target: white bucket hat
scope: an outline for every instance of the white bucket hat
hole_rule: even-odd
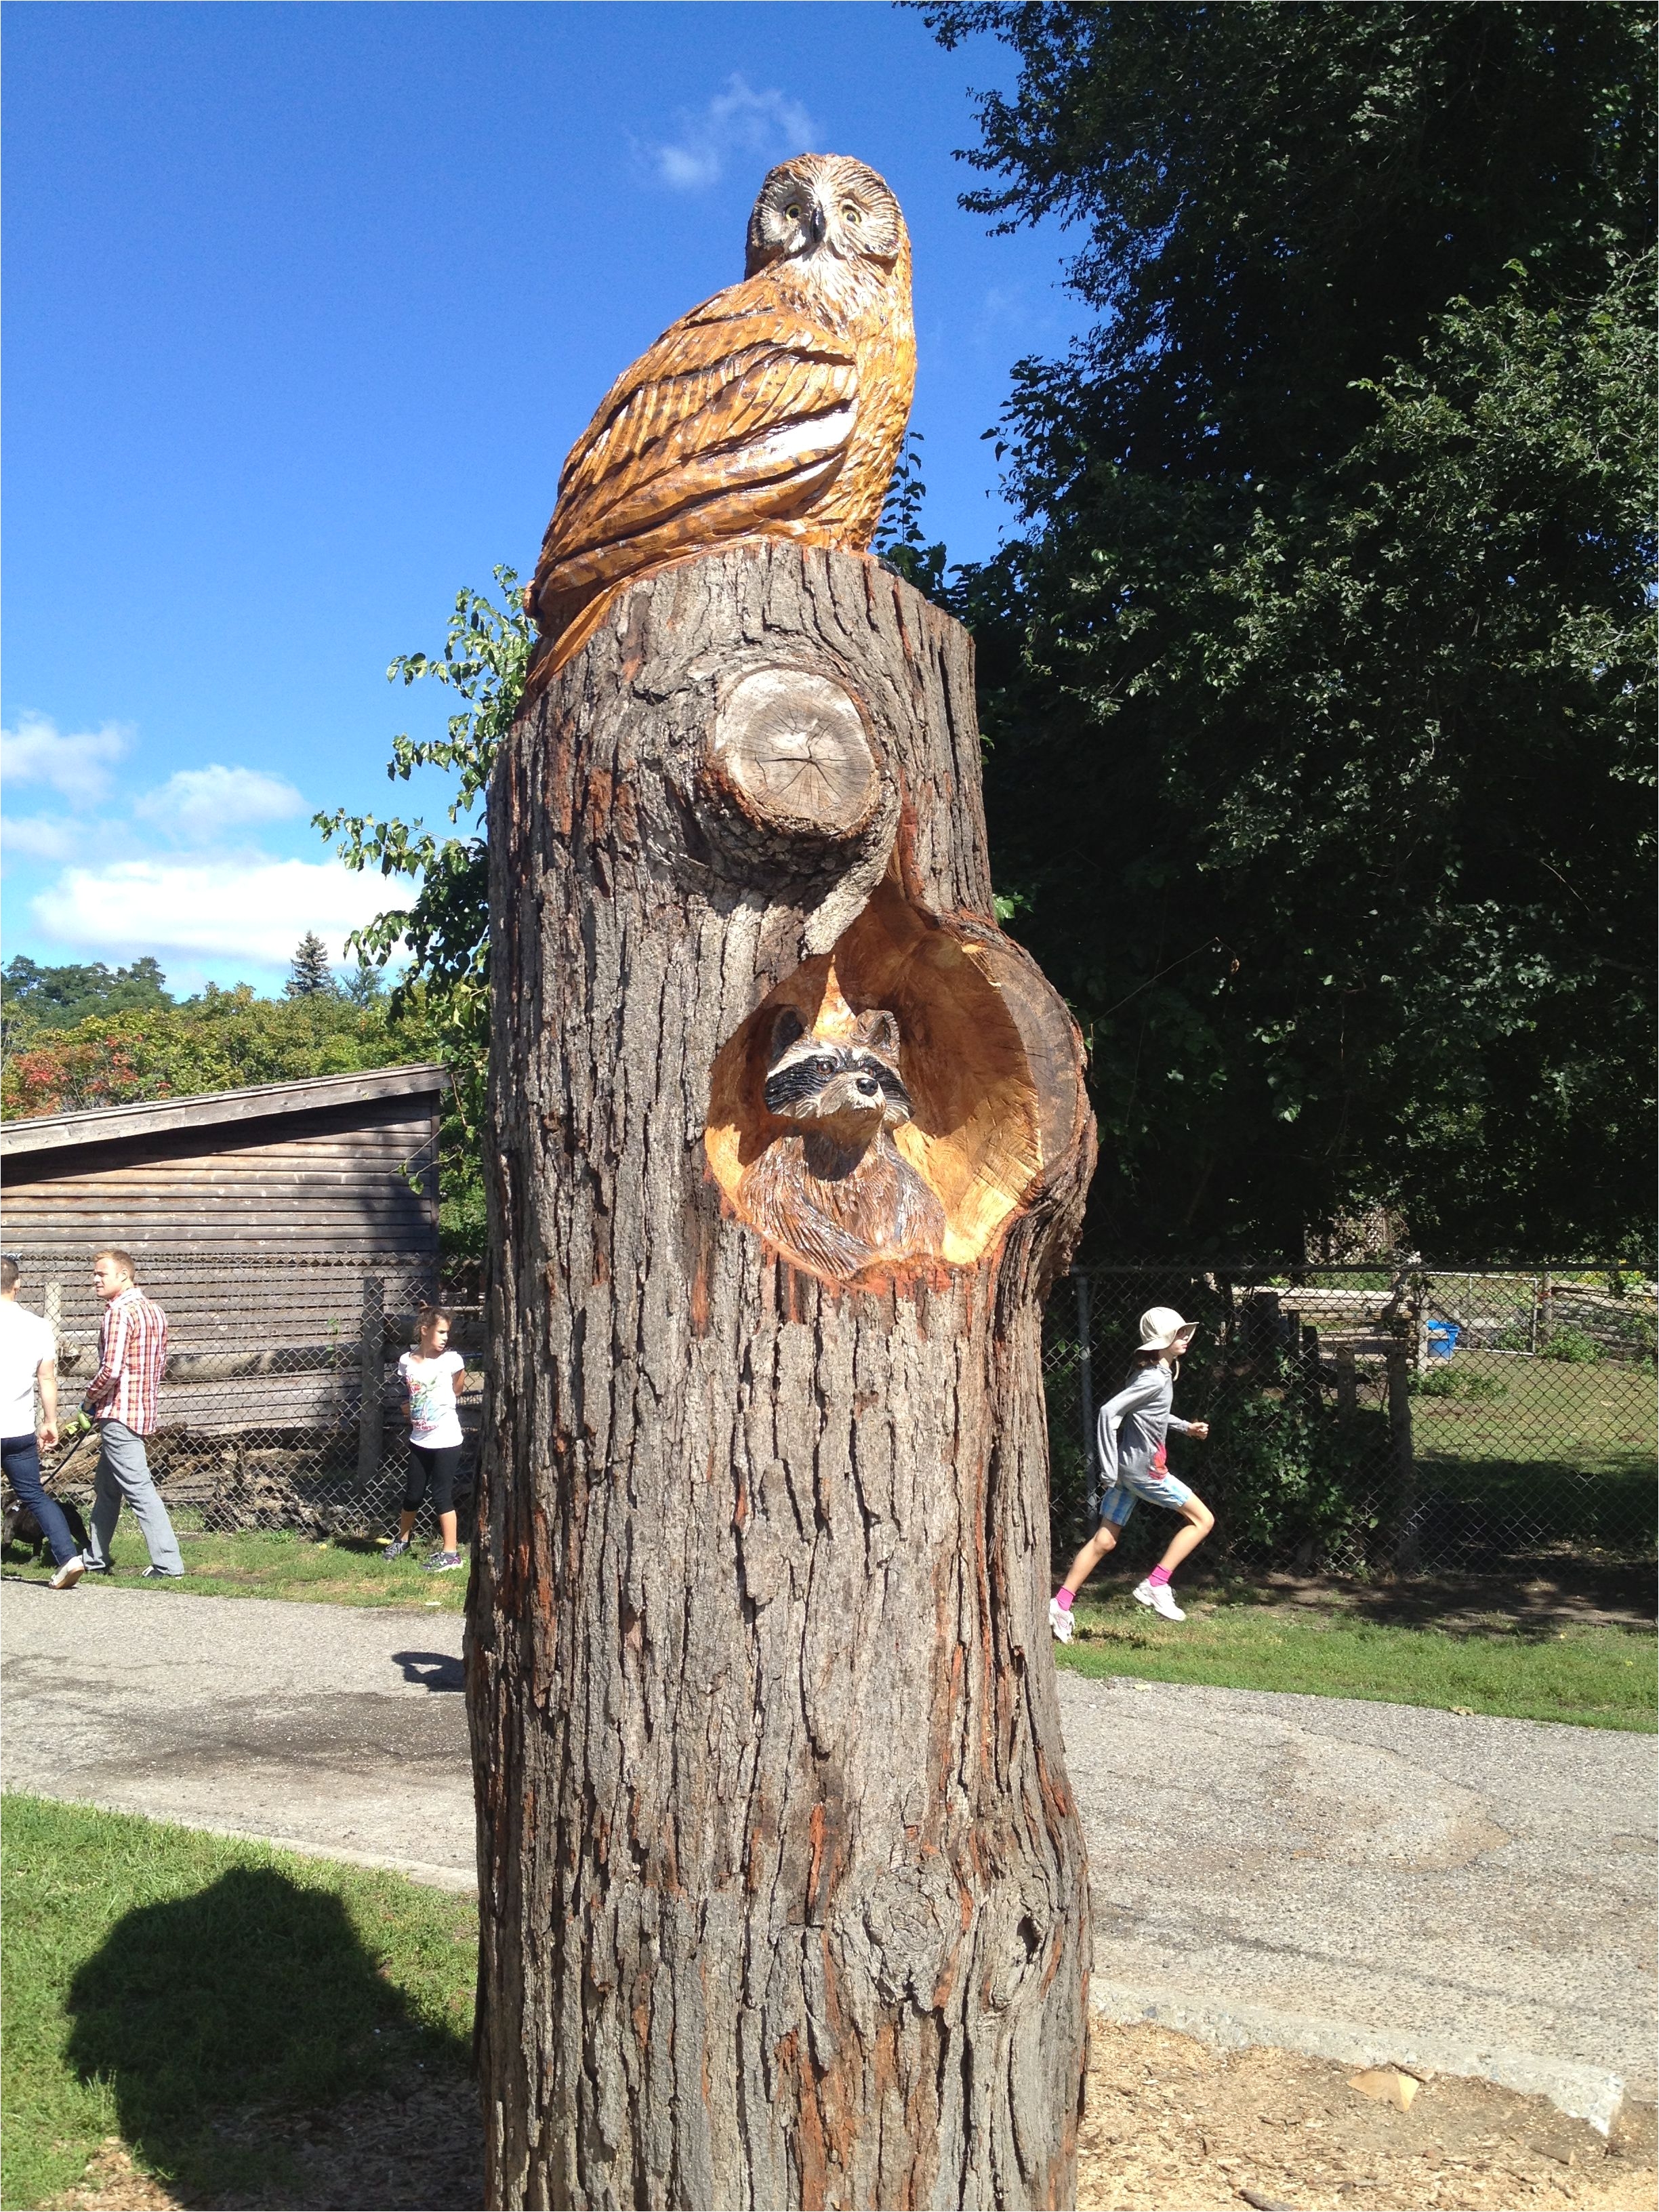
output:
[[[1175,1309],[1156,1306],[1143,1313],[1139,1320],[1139,1349],[1163,1351],[1171,1348],[1182,1335],[1193,1334],[1196,1325],[1187,1322]]]

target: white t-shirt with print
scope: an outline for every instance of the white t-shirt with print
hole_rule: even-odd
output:
[[[398,1364],[399,1378],[410,1406],[410,1442],[429,1449],[459,1445],[463,1440],[456,1399],[455,1379],[465,1371],[465,1361],[458,1353],[448,1350],[430,1359],[412,1351],[403,1353]]]
[[[57,1340],[52,1328],[42,1317],[11,1299],[0,1298],[0,1436],[9,1439],[35,1433],[35,1375],[40,1362],[57,1359]]]

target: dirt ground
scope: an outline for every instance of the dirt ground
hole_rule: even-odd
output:
[[[1351,2208],[1367,2212],[1521,2212],[1523,2207],[1573,2208],[1573,2212],[1652,2212],[1657,2192],[1653,2107],[1630,2108],[1609,2141],[1546,2102],[1458,2076],[1427,2077],[1407,2112],[1349,2087],[1356,2069],[1264,2048],[1222,2052],[1175,2032],[1146,2025],[1121,2027],[1095,2021],[1088,2097],[1080,2147],[1078,2212],[1218,2212],[1221,2207]]]
[[[1352,2069],[1262,2048],[1223,2053],[1167,2029],[1095,2022],[1076,2212],[1220,2212],[1226,2207],[1349,2212],[1652,2212],[1659,2191],[1652,2107],[1630,2109],[1609,2141],[1540,2100],[1459,2077],[1427,2077],[1407,2112],[1351,2088]],[[137,2174],[124,2147],[113,2138],[100,2149],[79,2186],[55,2202],[63,2212],[164,2212],[209,2203],[228,2212],[471,2212],[483,2203],[478,2124],[471,2085],[463,2081],[420,2085],[407,2100],[387,2095],[350,2100],[320,2120],[259,2118],[226,2132],[233,2141],[279,2144],[301,2179],[279,2194],[192,2198],[174,2195]]]
[[[1534,1562],[1527,1571],[1492,1576],[1455,1574],[1414,1577],[1407,1580],[1362,1583],[1341,1577],[1270,1571],[1248,1577],[1248,1588],[1258,1601],[1279,1605],[1311,1607],[1398,1626],[1465,1631],[1504,1627],[1547,1633],[1571,1626],[1651,1627],[1656,1615],[1656,1577],[1651,1564],[1561,1559]],[[1203,1578],[1201,1568],[1188,1585],[1196,1589]]]

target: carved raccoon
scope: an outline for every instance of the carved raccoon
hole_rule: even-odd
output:
[[[891,1012],[878,1010],[857,1017],[846,1040],[813,1036],[794,1008],[783,1008],[775,1020],[763,1097],[769,1115],[799,1126],[780,1132],[745,1175],[741,1186],[742,1210],[760,1233],[826,1275],[847,1279],[872,1264],[937,1255],[942,1248],[946,1220],[938,1197],[894,1146],[890,1131],[911,1117],[911,1102],[898,1071],[899,1026]]]

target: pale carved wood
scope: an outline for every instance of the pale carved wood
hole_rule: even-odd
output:
[[[1094,1151],[1076,1033],[1059,999],[993,919],[969,643],[960,627],[866,556],[750,543],[636,582],[522,719],[498,761],[489,802],[495,1030],[489,1143],[491,1377],[469,1631],[469,1697],[478,1784],[482,1946],[477,2036],[493,2205],[1052,2206],[1073,2203],[1089,1961],[1084,1848],[1062,1756],[1049,1634],[1041,1301],[1073,1243]],[[822,1048],[854,1152],[866,1065],[895,1153],[927,1187],[927,1249],[842,1274],[768,1241],[744,1217],[746,1177],[805,1127],[768,1073]]]
[[[763,181],[748,223],[744,278],[681,318],[618,378],[568,456],[535,576],[524,598],[544,636],[531,690],[548,680],[592,633],[617,593],[639,576],[738,539],[765,536],[859,551],[872,544],[905,431],[916,375],[908,235],[897,201],[877,173],[849,156],[803,155],[777,166]]]

